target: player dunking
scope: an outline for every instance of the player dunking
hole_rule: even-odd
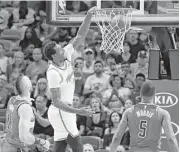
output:
[[[170,114],[165,110],[153,104],[153,102],[155,94],[155,88],[152,83],[151,81],[148,81],[143,83],[141,90],[141,100],[142,102],[128,109],[124,112],[123,117],[113,138],[113,139],[110,150],[112,152],[116,152],[116,149],[120,142],[125,131],[127,127],[129,128],[130,136],[130,152],[160,152],[160,146],[161,132],[163,127],[169,146],[169,152],[178,152],[178,144],[172,128]]]
[[[76,124],[76,114],[88,116],[92,115],[92,110],[85,108],[77,109],[72,107],[73,98],[75,86],[74,81],[74,73],[73,68],[71,62],[71,58],[72,54],[77,47],[83,42],[86,36],[90,26],[92,14],[93,10],[97,8],[94,7],[89,10],[86,15],[85,19],[79,29],[77,35],[72,42],[63,48],[59,45],[54,42],[50,42],[45,45],[43,52],[45,57],[51,62],[47,71],[47,78],[53,104],[49,107],[48,116],[49,120],[51,124],[54,129],[54,152],[64,152],[67,146],[67,142],[71,147],[74,152],[83,152],[83,146],[79,134]]]
[[[2,152],[17,152],[17,149],[19,149],[23,152],[27,152],[28,147],[34,146],[37,145],[41,145],[44,149],[45,150],[49,150],[50,142],[36,137],[32,134],[33,132],[34,127],[35,119],[32,107],[31,106],[31,100],[30,96],[32,89],[32,85],[30,80],[27,76],[21,75],[17,78],[15,85],[15,89],[18,95],[16,96],[11,97],[8,103],[6,114],[6,142],[2,147]]]

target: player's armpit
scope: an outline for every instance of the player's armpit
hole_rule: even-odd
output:
[[[127,128],[128,122],[127,124],[128,119],[127,116],[131,108],[130,108],[126,110],[123,114],[122,118],[120,122],[117,130],[116,131],[116,132],[113,137],[111,146],[110,147],[110,151],[112,152],[116,152],[116,150],[120,142],[121,141],[124,134]]]
[[[178,149],[178,144],[175,136],[174,133],[171,123],[171,117],[168,111],[164,110],[162,111],[163,115],[163,119],[162,126],[164,130],[165,135],[166,135],[169,146],[169,148],[170,152],[176,152],[180,151]]]

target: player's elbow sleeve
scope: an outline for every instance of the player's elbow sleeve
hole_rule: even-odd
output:
[[[31,145],[35,143],[35,137],[29,133],[30,134],[26,134],[22,137],[22,141],[20,138],[21,141],[29,145]]]
[[[19,139],[23,142],[25,142],[25,138],[23,133],[22,132],[21,130],[19,133]]]
[[[26,144],[30,145],[34,144],[35,140],[35,138],[30,132],[26,131],[23,129],[22,128],[19,132],[19,137],[22,142]]]

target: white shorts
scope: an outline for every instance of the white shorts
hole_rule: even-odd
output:
[[[50,123],[52,126],[54,130],[54,141],[61,141],[67,139],[68,134],[72,136],[73,138],[79,136],[79,132],[77,128],[76,119],[76,114],[66,112],[61,110],[57,108],[52,105],[49,108],[48,112],[48,116]]]

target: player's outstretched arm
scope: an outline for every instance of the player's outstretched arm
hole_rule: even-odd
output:
[[[61,110],[71,113],[75,113],[76,114],[88,116],[92,114],[93,113],[89,110],[90,111],[84,109],[80,109],[74,108],[73,107],[68,105],[68,104],[61,100],[61,89],[59,85],[61,84],[62,80],[61,76],[57,71],[53,70],[49,71],[47,73],[48,86],[49,84],[51,98],[53,103],[55,107],[60,109]]]
[[[72,42],[71,42],[74,48],[76,49],[84,40],[87,34],[90,27],[91,20],[93,13],[93,11],[96,11],[94,10],[98,8],[94,7],[92,8],[88,11],[86,16],[78,31],[76,36]]]
[[[31,145],[35,144],[37,145],[41,145],[46,148],[47,148],[48,151],[50,145],[47,140],[46,142],[44,139],[41,139],[36,137],[31,133],[30,132],[34,127],[34,116],[33,111],[30,105],[26,104],[24,104],[20,106],[18,110],[18,114],[20,118],[19,123],[19,137],[21,141],[27,145]]]
[[[61,92],[60,88],[51,88],[50,90],[51,98],[52,96],[52,101],[55,107],[66,112],[73,113],[85,116],[91,116],[94,112],[93,113],[92,109],[86,108],[82,108],[80,109],[74,108],[71,106],[70,106],[61,100]]]
[[[115,134],[114,134],[110,148],[110,152],[116,152],[117,148],[119,145],[125,132],[127,128],[128,122],[127,124],[128,118],[127,120],[127,115],[129,111],[129,109],[127,109],[123,114],[122,119],[119,124],[118,129],[117,129]]]
[[[167,138],[168,143],[169,147],[169,151],[172,152],[179,152],[178,145],[173,129],[171,123],[171,117],[168,111],[164,110],[162,112],[164,117],[163,118],[162,127],[163,125],[164,132]]]

